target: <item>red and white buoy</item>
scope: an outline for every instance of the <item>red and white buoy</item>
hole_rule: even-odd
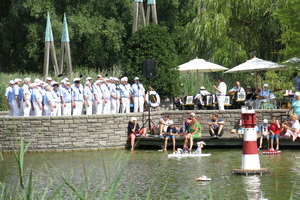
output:
[[[263,168],[260,167],[260,163],[257,144],[256,122],[256,114],[254,109],[250,109],[242,108],[242,124],[245,128],[244,138],[243,145],[242,166],[241,169],[236,169],[232,170],[233,173],[249,175],[247,174],[260,174],[264,173],[269,172],[267,169]]]

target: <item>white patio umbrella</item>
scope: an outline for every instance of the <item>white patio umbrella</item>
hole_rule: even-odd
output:
[[[285,65],[281,65],[277,63],[265,60],[255,57],[251,59],[225,72],[223,73],[236,73],[251,72],[255,72],[256,74],[256,89],[257,87],[257,72],[262,71],[274,71],[283,70],[287,68]]]
[[[188,62],[181,65],[179,65],[179,71],[182,73],[191,73],[208,72],[214,72],[218,71],[227,70],[228,68],[222,66],[217,64],[206,61],[203,59],[196,58]]]
[[[250,72],[267,71],[271,71],[282,70],[286,68],[286,66],[273,62],[264,60],[256,57],[255,57],[251,59],[246,61],[246,62],[239,65],[223,73],[235,73]]]

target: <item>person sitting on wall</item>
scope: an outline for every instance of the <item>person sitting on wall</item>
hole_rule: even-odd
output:
[[[162,118],[160,118],[156,127],[158,127],[159,131],[159,135],[162,137],[163,132],[167,132],[167,129],[170,122],[169,117],[170,116],[166,115]]]
[[[171,139],[172,137],[173,148],[173,152],[177,151],[176,150],[176,141],[175,139],[178,134],[178,130],[174,125],[174,123],[171,119],[169,122],[169,127],[168,125],[167,132],[165,138],[164,147],[164,151],[167,151],[167,147],[168,139]]]
[[[207,123],[209,126],[209,132],[212,138],[217,138],[222,136],[223,134],[224,124],[225,124],[224,120],[223,120],[219,118],[218,119],[218,115],[217,113],[213,113],[211,117],[211,120]]]
[[[190,142],[189,151],[191,152],[193,145],[193,140],[196,138],[200,138],[201,136],[201,125],[200,125],[196,116],[193,116],[192,119],[192,121],[190,125],[189,124],[188,133],[185,137],[184,144],[185,145],[187,145],[188,141]]]
[[[190,117],[186,119],[186,120],[183,125],[183,130],[182,128],[183,132],[186,132],[187,131],[189,127],[192,122],[192,120],[195,116],[195,113],[190,113]],[[195,119],[198,120],[198,118]]]
[[[141,136],[140,135],[145,137],[146,135],[146,128],[140,128],[138,123],[137,122],[137,118],[135,117],[131,117],[131,119],[128,125],[128,131],[129,137],[128,135],[128,140],[130,140],[131,150],[134,150],[134,143],[137,136]]]

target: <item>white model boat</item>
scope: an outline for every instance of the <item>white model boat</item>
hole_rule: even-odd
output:
[[[179,157],[206,157],[212,155],[210,154],[196,154],[190,153],[192,154],[188,153],[184,154],[179,154],[173,153],[175,154],[168,154],[168,158]]]
[[[211,181],[211,178],[208,177],[203,175],[204,176],[199,177],[195,177],[196,180],[199,181]]]

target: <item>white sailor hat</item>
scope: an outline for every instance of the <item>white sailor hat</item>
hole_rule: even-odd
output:
[[[201,85],[200,90],[205,90],[205,88],[206,87],[202,86]]]
[[[123,77],[126,82],[128,82],[128,78],[127,77]]]
[[[126,81],[124,77],[122,79],[121,77],[121,82]]]
[[[70,82],[64,81],[64,84],[69,85],[70,85]]]
[[[108,78],[104,78],[104,81],[108,81],[109,79]]]
[[[11,84],[15,84],[15,81],[14,80],[10,80],[9,83]]]
[[[98,76],[97,74],[97,78],[101,78],[103,77],[99,74]]]
[[[115,78],[113,77],[109,77],[109,80],[113,80]]]
[[[91,77],[87,77],[86,80],[86,81],[91,80],[93,79]]]
[[[25,80],[23,81],[27,82],[25,81],[31,81],[31,78],[27,77],[23,79]]]
[[[266,118],[265,120],[264,118],[263,123],[268,124],[268,120]]]
[[[169,120],[168,124],[171,125],[173,125],[175,123],[171,120]]]
[[[52,86],[57,85],[58,85],[58,82],[54,81],[52,81],[51,84]]]
[[[266,82],[263,86],[264,87],[268,87],[269,86]]]
[[[119,81],[119,78],[115,77],[114,78],[113,80],[115,81]]]
[[[73,81],[73,82],[78,81],[80,81],[80,78],[76,77],[78,78],[74,78]]]
[[[66,76],[63,80],[66,82],[69,82],[69,80]]]
[[[131,122],[136,121],[137,121],[137,118],[135,117],[131,117]]]
[[[36,83],[40,82],[40,78],[39,80],[38,78],[33,81]]]
[[[40,80],[37,84],[39,85],[44,84],[46,84],[44,82]]]
[[[51,77],[47,77],[46,80],[47,81],[52,81],[52,78]]]
[[[134,80],[140,80],[139,77],[135,77]]]
[[[97,82],[96,80],[94,84],[96,84],[96,85],[102,82],[99,80],[97,80]]]
[[[17,78],[13,81],[16,83],[17,82],[23,81],[21,79]]]

